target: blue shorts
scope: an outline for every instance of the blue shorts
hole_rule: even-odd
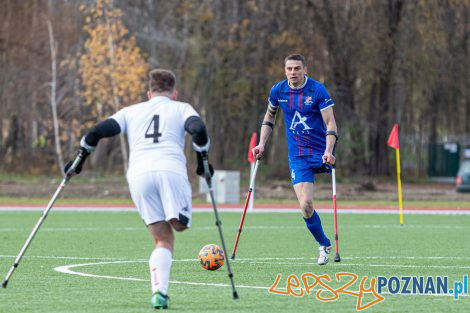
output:
[[[302,182],[309,182],[314,183],[315,174],[322,173],[330,173],[332,168],[331,166],[324,163],[323,164],[322,155],[312,155],[310,156],[297,156],[289,157],[289,163],[291,178],[292,185]]]

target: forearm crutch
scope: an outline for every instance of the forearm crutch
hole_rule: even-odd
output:
[[[214,212],[216,221],[216,224],[218,228],[219,234],[224,252],[226,256],[226,247],[224,238],[222,230],[222,224],[219,218],[218,211],[217,209],[213,191],[210,171],[207,152],[202,155],[204,170],[205,179],[208,186],[209,191]],[[233,295],[234,300],[239,298],[235,286],[232,269],[228,258],[225,260],[227,261],[228,275],[231,283]]]
[[[243,213],[241,219],[240,223],[232,254],[231,259],[234,260],[240,236],[243,226],[244,220],[246,215],[247,209],[253,189],[258,166],[259,164],[259,159],[257,159],[255,163],[255,164],[252,176],[250,180],[250,184],[249,189],[246,200]]]
[[[334,261],[336,262],[340,262],[341,260],[339,253],[338,234],[338,228],[337,211],[337,207],[336,186],[336,178],[335,169],[333,166],[331,174],[332,178],[332,190],[333,196],[334,216],[334,224],[335,244],[335,256]]]
[[[80,150],[80,151],[70,167],[67,171],[61,183],[54,194],[45,210],[43,211],[42,215],[36,224],[25,243],[20,251],[13,264],[6,276],[2,284],[3,289],[7,287],[9,280],[18,266],[27,249],[31,243],[39,229],[45,220],[48,214],[62,190],[73,175],[75,175],[75,171],[77,167],[88,156],[84,150]]]

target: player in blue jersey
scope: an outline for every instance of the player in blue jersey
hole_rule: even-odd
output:
[[[337,162],[333,153],[334,147],[338,137],[336,124],[333,111],[334,104],[323,84],[307,76],[307,68],[305,58],[298,54],[293,54],[286,57],[284,63],[286,79],[275,84],[270,91],[268,108],[262,124],[259,144],[253,148],[253,153],[256,158],[261,158],[264,152],[267,141],[271,133],[279,107],[283,110],[285,122],[291,180],[307,227],[315,239],[320,244],[317,264],[322,265],[328,264],[331,243],[324,233],[320,218],[313,206],[313,196],[315,173],[331,172],[331,166]]]

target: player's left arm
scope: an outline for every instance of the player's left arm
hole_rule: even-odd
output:
[[[195,150],[197,158],[197,169],[196,171],[197,175],[202,176],[204,175],[203,157],[208,157],[208,155],[210,144],[210,140],[207,134],[207,130],[205,124],[199,116],[191,116],[186,119],[184,127],[187,132],[192,136],[193,145],[193,149]],[[214,170],[211,164],[209,162],[209,170],[212,177]]]
[[[332,106],[331,106],[321,111],[321,114],[326,126],[327,131],[326,134],[326,147],[322,158],[324,163],[332,165],[336,164],[336,159],[333,152],[336,142],[338,138],[337,133],[337,126],[335,120]]]

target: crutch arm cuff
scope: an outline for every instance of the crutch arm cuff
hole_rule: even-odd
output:
[[[326,135],[324,136],[328,136],[331,135],[335,137],[337,142],[339,139],[337,132],[332,130],[328,130],[327,132],[326,130]]]
[[[271,128],[272,130],[274,125],[272,122],[268,121],[263,121],[262,124],[262,126],[265,125]]]

